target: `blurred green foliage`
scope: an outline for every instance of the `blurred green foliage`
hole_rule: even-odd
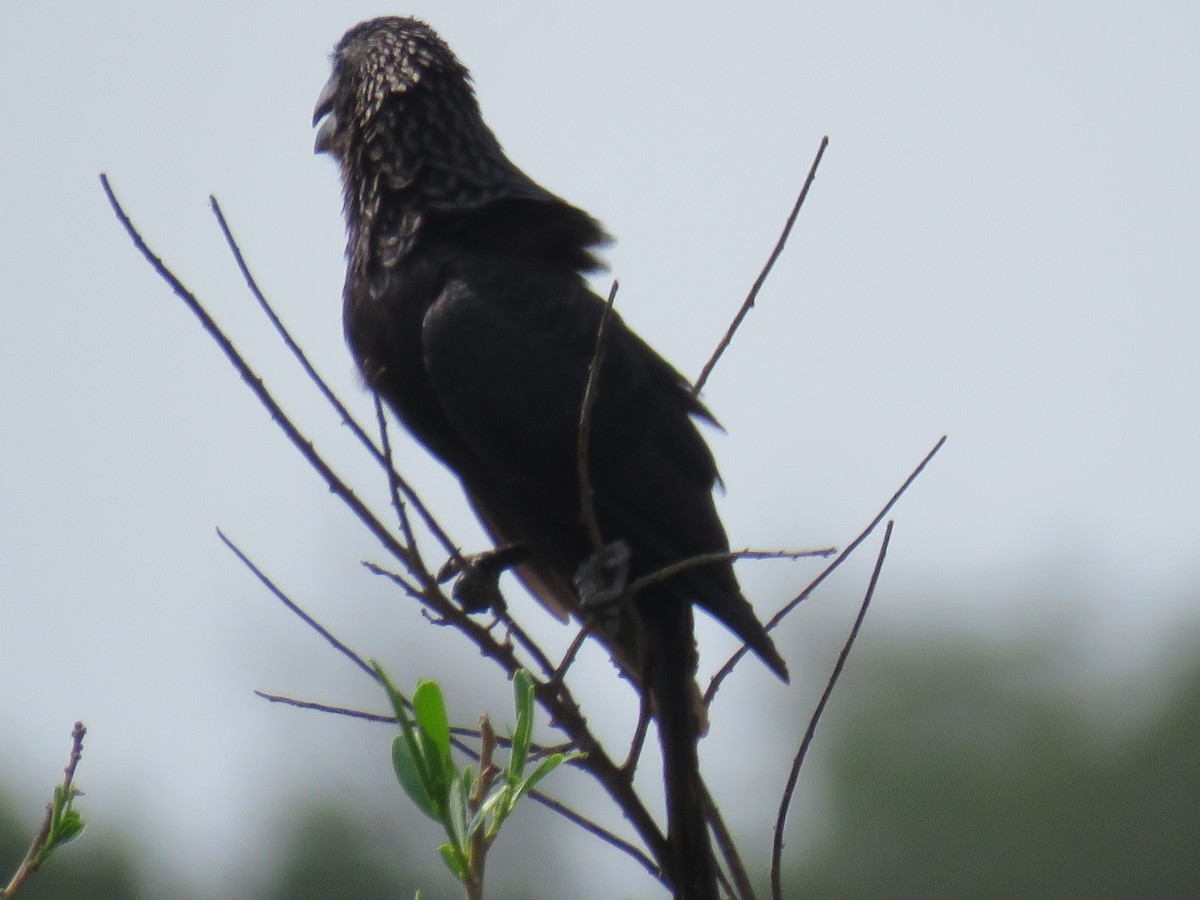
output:
[[[139,885],[134,864],[129,855],[100,838],[98,831],[89,831],[87,837],[56,853],[41,870],[32,876],[18,895],[18,900],[97,900],[103,898],[127,900],[150,900]],[[34,833],[40,824],[42,810],[38,810],[36,819],[21,823],[8,804],[0,804],[0,890],[6,884],[26,852]]]
[[[1142,710],[1061,685],[1053,656],[1014,651],[1003,654],[978,646],[943,646],[883,659],[869,658],[841,699],[847,702],[832,733],[832,821],[825,841],[794,877],[795,896],[827,898],[1200,898],[1200,667],[1196,667],[1154,699],[1154,709]]]
[[[1200,664],[1160,688],[1151,699],[1131,691],[1109,701],[1070,677],[1052,655],[958,643],[914,646],[892,643],[889,652],[856,651],[817,739],[827,768],[810,770],[807,778],[828,777],[816,847],[793,849],[785,879],[788,897],[851,898],[1188,898],[1200,896]],[[261,889],[232,885],[227,897],[273,900],[411,898],[420,886],[425,897],[452,896],[435,859],[414,859],[398,837],[357,820],[352,810],[294,810],[280,861]],[[21,895],[27,900],[149,897],[135,876],[137,863],[95,829],[54,858]],[[0,805],[0,873],[11,869],[24,851],[34,822],[19,822]],[[542,897],[560,897],[547,882]],[[546,858],[539,858],[536,872],[545,873]]]

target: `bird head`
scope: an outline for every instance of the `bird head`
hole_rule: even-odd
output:
[[[341,167],[348,224],[362,245],[351,253],[364,260],[373,251],[395,259],[413,245],[418,231],[433,218],[454,218],[454,228],[467,227],[462,218],[486,209],[493,218],[482,224],[474,218],[475,237],[514,234],[519,221],[523,236],[537,230],[537,244],[584,270],[600,265],[588,249],[608,239],[598,222],[537,184],[509,160],[482,117],[466,67],[431,27],[413,18],[383,17],[357,24],[342,37],[331,56],[332,74],[317,99],[312,122],[318,129],[313,150],[335,156]]]
[[[466,69],[439,35],[425,23],[412,18],[384,17],[363,22],[347,31],[331,54],[332,72],[317,100],[312,123],[318,128],[314,149],[318,153],[329,152],[344,159],[353,149],[383,141],[429,150],[429,132],[446,132],[436,122],[441,116],[479,118],[478,108]]]

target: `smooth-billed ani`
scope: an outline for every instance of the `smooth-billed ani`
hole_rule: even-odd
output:
[[[517,573],[537,598],[557,613],[589,619],[573,580],[595,551],[581,515],[578,450],[580,413],[604,302],[589,290],[582,273],[598,267],[594,250],[608,239],[597,220],[542,188],[509,160],[481,116],[466,69],[431,28],[412,18],[380,18],[355,26],[341,39],[332,56],[333,72],[315,107],[316,151],[331,153],[341,165],[348,234],[344,313],[348,341],[367,383],[383,397],[414,436],[458,475],[476,512],[497,543],[519,545],[526,553]],[[590,426],[589,471],[601,539],[628,547],[630,577],[636,578],[693,556],[728,551],[728,541],[713,504],[716,464],[693,419],[712,420],[683,377],[614,315],[609,323]],[[712,858],[698,779],[693,602],[703,607],[738,635],[784,680],[786,665],[739,588],[730,562],[695,567],[640,592],[616,625],[596,626],[596,632],[631,679],[649,690],[663,745],[671,858],[665,862],[677,897],[716,897]]]

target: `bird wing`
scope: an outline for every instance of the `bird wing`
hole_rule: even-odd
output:
[[[465,474],[468,490],[486,506],[488,493],[510,492],[542,519],[573,535],[575,567],[589,554],[581,522],[578,480],[578,429],[586,381],[604,305],[574,272],[524,265],[510,258],[483,255],[454,262],[439,296],[424,318],[423,337],[426,370],[447,416],[480,462],[479,470]],[[635,561],[645,571],[697,554],[728,548],[710,496],[717,475],[712,457],[690,416],[705,414],[679,375],[614,315],[606,339],[606,352],[592,414],[589,459],[597,513],[606,540],[623,539],[633,545]],[[505,540],[520,540],[522,535],[502,534]]]
[[[550,608],[578,607],[573,576],[594,551],[582,522],[578,470],[578,430],[586,382],[605,305],[573,270],[528,264],[509,254],[459,254],[448,254],[443,288],[423,319],[422,338],[426,371],[445,414],[473,458],[470,464],[456,467],[482,519],[499,542],[527,544],[534,560],[522,573],[527,584]],[[712,500],[717,467],[693,419],[709,417],[683,378],[614,314],[610,321],[590,424],[589,473],[602,540],[624,540],[631,550],[630,575],[634,578],[695,556],[729,551],[728,541]],[[740,590],[730,562],[693,567],[651,592],[699,603],[746,642],[784,679],[787,668]]]

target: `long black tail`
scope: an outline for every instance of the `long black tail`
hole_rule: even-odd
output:
[[[658,721],[663,757],[671,873],[674,900],[718,900],[715,863],[709,836],[699,773],[698,742],[700,727],[697,708],[698,696],[694,682],[697,657],[693,634],[692,605],[686,601],[657,593],[643,598],[642,609],[648,637],[647,681]]]

